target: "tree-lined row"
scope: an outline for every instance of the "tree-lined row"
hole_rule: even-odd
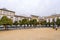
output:
[[[0,25],[3,25],[6,31],[7,27],[7,25],[13,26],[11,25],[16,25],[17,28],[17,25],[21,25],[20,26],[24,25],[24,28],[26,24],[28,26],[31,25],[29,26],[33,25],[36,26],[38,23],[36,19],[33,19],[29,21],[28,19],[23,19],[18,21],[20,22],[16,21],[13,23],[12,19],[8,18],[7,16],[3,16],[0,20]]]
[[[49,22],[44,21],[42,22],[41,23],[41,24],[46,26],[47,27],[51,27],[52,25],[53,28],[57,26],[58,28],[60,25],[60,19],[58,17],[55,22],[54,18],[51,23],[49,19]]]
[[[38,25],[40,23],[36,21],[38,20],[34,19],[30,20],[26,19],[23,19],[21,20],[18,21],[20,22],[16,21],[12,24],[16,25],[20,25],[20,26],[24,25],[24,28],[27,24],[28,27],[29,25],[32,26],[33,24],[34,27]]]
[[[54,18],[52,22],[48,21],[50,22],[46,22],[45,20],[43,21],[39,21],[39,22],[35,19],[30,19],[32,20],[24,19],[18,21],[20,22],[16,21],[13,23],[13,21],[9,18],[7,16],[3,16],[0,20],[0,25],[4,25],[5,30],[6,28],[6,26],[9,25],[16,25],[17,28],[17,25],[20,25],[21,28],[23,24],[25,29],[26,24],[28,28],[30,24],[30,26],[31,28],[33,24],[33,27],[37,27],[37,25],[42,25],[43,27],[43,25],[47,27],[48,25],[50,27],[52,24],[54,28],[54,25],[60,26],[60,19],[58,17],[56,21],[54,21]]]

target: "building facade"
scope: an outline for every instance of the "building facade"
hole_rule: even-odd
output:
[[[7,17],[12,19],[14,21],[12,22],[17,21],[24,19],[29,19],[27,20],[36,19],[38,22],[39,20],[39,16],[33,15],[29,16],[31,17],[21,16],[15,15],[15,12],[4,8],[0,9],[0,20],[3,16],[7,16]]]
[[[23,16],[21,16],[15,15],[15,21],[18,21],[24,19],[26,18]]]
[[[15,13],[16,12],[8,10],[4,8],[2,9],[0,9],[0,18],[1,20],[2,16],[7,16],[7,17],[12,19],[13,21],[14,22],[15,17],[14,19]]]
[[[39,21],[39,16],[33,15],[31,15],[31,19],[37,19],[35,20]]]
[[[15,21],[18,21],[18,23],[20,19],[21,20],[26,19],[31,20],[31,17],[21,16],[15,15]]]
[[[54,14],[56,15],[47,16],[43,18],[48,22],[53,22],[54,19],[55,23],[58,17],[60,20],[60,14]]]
[[[21,16],[15,15],[15,12],[10,10],[8,10],[4,8],[3,8],[1,9],[0,10],[0,18],[1,20],[2,16],[7,16],[7,17],[12,19],[14,21],[12,22],[17,21],[24,19],[29,19],[27,20],[36,19],[39,23],[39,21],[43,21],[46,20],[48,22],[52,22],[54,18],[54,21],[56,21],[58,17],[60,20],[60,14],[50,15],[52,16],[41,17],[34,15],[29,16],[31,17]]]

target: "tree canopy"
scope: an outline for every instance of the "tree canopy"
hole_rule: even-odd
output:
[[[59,27],[60,25],[60,19],[58,17],[56,23]]]
[[[12,25],[13,23],[12,19],[8,18],[7,16],[3,16],[0,21],[0,23],[2,26],[3,24],[6,31],[7,27],[6,29],[7,25]]]
[[[6,16],[3,16],[1,19],[1,24],[4,25],[12,25],[13,23],[13,21]]]

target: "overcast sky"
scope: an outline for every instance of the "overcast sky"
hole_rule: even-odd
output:
[[[15,11],[17,15],[32,15],[30,14],[41,16],[49,16],[47,15],[56,14],[54,13],[59,14],[60,12],[60,0],[0,0],[0,8],[4,8],[9,9]]]

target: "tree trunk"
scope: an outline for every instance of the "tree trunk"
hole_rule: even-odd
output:
[[[5,24],[4,26],[4,30],[7,30],[7,28]]]

